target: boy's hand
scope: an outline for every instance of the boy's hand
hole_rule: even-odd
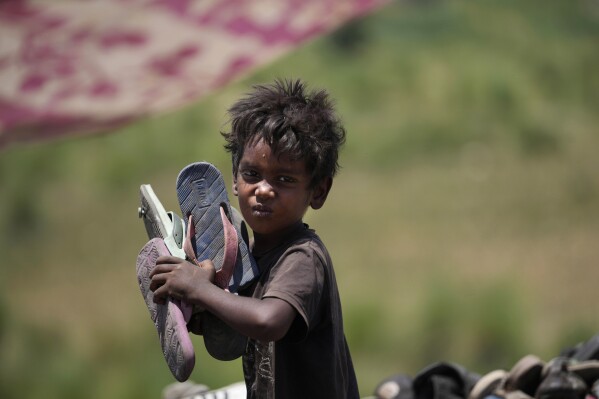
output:
[[[215,277],[215,269],[213,264],[210,260],[206,260],[197,265],[191,263],[178,257],[164,256],[157,259],[156,266],[150,276],[152,280],[150,286],[154,294],[154,302],[164,304],[167,297],[170,297],[192,303],[198,291],[201,291],[204,284],[213,284]]]

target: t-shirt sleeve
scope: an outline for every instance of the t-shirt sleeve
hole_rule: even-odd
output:
[[[325,284],[325,277],[324,265],[321,259],[308,245],[290,251],[283,255],[271,270],[268,286],[262,298],[275,297],[286,301],[295,309],[303,322],[301,326],[297,319],[293,326],[293,339],[302,340],[318,321],[321,300]]]

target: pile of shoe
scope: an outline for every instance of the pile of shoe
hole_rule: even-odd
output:
[[[481,377],[453,363],[436,363],[419,372],[414,379],[404,374],[395,375],[382,381],[375,389],[375,398],[380,399],[583,399],[599,399],[599,334],[587,341],[565,350],[557,357],[545,363],[535,355],[528,355],[519,360],[509,371],[495,370]]]
[[[406,374],[400,374],[394,375],[382,381],[375,389],[375,398],[380,399],[465,399],[474,386],[480,379],[480,375],[469,371],[457,364],[449,362],[437,362],[426,367],[422,370],[413,378]]]
[[[597,399],[599,392],[599,361],[595,360],[577,361],[563,356],[557,357],[546,363],[542,362],[539,358],[533,355],[529,355],[519,360],[510,371],[496,370],[482,377],[474,387],[467,399],[586,399]]]
[[[599,399],[599,334],[588,341],[580,344],[573,348],[562,351],[561,355],[545,363],[535,355],[528,355],[519,360],[509,372],[502,370],[496,370],[485,375],[476,383],[467,399]]]

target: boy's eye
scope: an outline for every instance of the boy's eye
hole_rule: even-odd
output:
[[[252,170],[244,170],[242,171],[241,172],[242,177],[247,180],[250,179],[255,179],[258,177],[258,173],[256,171]]]
[[[292,183],[296,181],[297,180],[293,178],[288,176],[281,176],[277,179],[281,182],[284,183]]]

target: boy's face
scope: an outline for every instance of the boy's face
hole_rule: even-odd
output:
[[[302,223],[302,218],[309,206],[318,209],[323,205],[331,185],[331,179],[327,179],[310,189],[311,175],[307,170],[304,160],[293,160],[285,154],[275,154],[267,143],[261,140],[247,145],[240,161],[237,173],[234,177],[234,194],[238,196],[240,209],[246,222],[252,228],[257,245],[259,240],[276,242],[285,233]]]

